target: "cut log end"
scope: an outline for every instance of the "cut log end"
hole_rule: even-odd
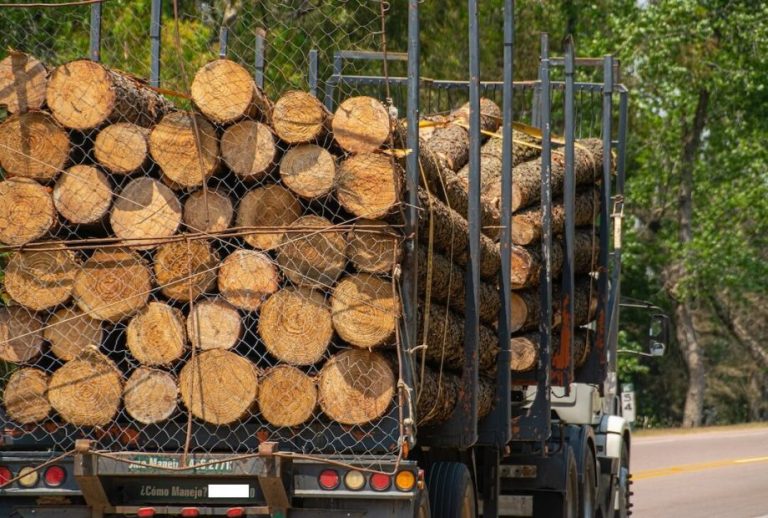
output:
[[[52,251],[38,251],[16,252],[11,256],[5,271],[5,289],[13,300],[31,310],[40,311],[65,303],[71,296],[75,276],[80,266],[74,251],[63,249]]]
[[[310,215],[299,218],[290,226],[297,231],[287,232],[278,250],[277,259],[286,277],[297,285],[324,288],[331,287],[344,270],[346,263],[346,241],[342,232],[333,230],[333,224],[328,220],[319,216]]]
[[[481,130],[488,132],[496,132],[500,126],[502,121],[502,115],[500,107],[493,101],[487,98],[480,98],[480,112]],[[468,102],[458,109],[452,112],[452,116],[464,124],[469,124],[470,116],[470,103]]]
[[[332,294],[332,319],[335,330],[343,340],[357,347],[364,348],[376,347],[387,343],[394,334],[398,316],[398,303],[393,292],[393,288],[390,282],[367,273],[360,273],[347,276],[338,283]]]
[[[390,225],[378,220],[361,219],[354,226],[347,236],[348,242],[347,255],[359,271],[374,273],[391,273],[395,265],[399,264],[401,255],[400,238]]]
[[[333,117],[332,127],[335,140],[345,151],[352,153],[365,153],[375,151],[387,143],[391,130],[390,118],[387,109],[377,100],[367,96],[350,97],[340,104]]]
[[[266,298],[279,289],[279,273],[275,263],[264,253],[241,249],[232,253],[221,263],[218,274],[218,287],[220,292],[227,301],[233,305],[246,311],[254,311],[258,310]]]
[[[45,102],[47,82],[47,69],[39,60],[25,53],[16,51],[10,51],[8,56],[0,62],[0,105],[4,105],[9,113],[21,113],[41,108]]]
[[[0,359],[13,363],[25,363],[36,357],[41,353],[43,342],[42,329],[43,323],[36,315],[25,308],[17,306],[0,307]]]
[[[340,423],[350,425],[359,425],[367,423],[382,416],[392,404],[395,388],[394,375],[387,361],[379,354],[361,350],[348,350],[336,355],[328,361],[320,372],[318,387],[319,402],[323,412],[331,419]]]
[[[212,233],[220,232],[230,227],[234,213],[233,205],[228,195],[222,191],[213,189],[205,190],[201,189],[192,193],[184,203],[182,219],[189,231]]]
[[[103,173],[94,167],[85,165],[77,165],[66,170],[56,183],[53,192],[53,202],[59,213],[70,222],[76,224],[93,224],[103,220],[109,210],[112,200],[113,192],[109,181]]]
[[[237,123],[227,128],[224,133],[221,140],[221,151],[223,160],[232,171],[241,178],[247,180],[260,180],[268,175],[275,161],[277,150],[271,130],[264,124],[250,120],[246,120]]]
[[[243,332],[243,324],[238,310],[223,299],[210,299],[195,304],[191,311],[187,320],[187,334],[192,345],[200,350],[221,349],[230,349],[237,344]]]
[[[311,365],[320,360],[327,349],[333,334],[330,309],[322,293],[307,289],[285,288],[272,295],[263,306],[260,313],[258,331],[268,352],[281,361],[294,365]]]
[[[48,397],[52,406],[66,422],[79,426],[103,426],[109,424],[118,412],[122,394],[121,374],[113,362],[95,350],[92,350],[83,358],[70,361],[53,373],[49,384]]]
[[[200,420],[217,425],[226,425],[245,417],[252,407],[257,396],[258,384],[256,368],[249,360],[230,351],[218,350],[203,351],[182,368],[179,379],[179,386],[182,400],[191,413]]]
[[[141,367],[134,371],[126,383],[123,394],[123,400],[127,413],[137,421],[144,424],[151,424],[163,422],[169,418],[177,408],[178,388],[176,382],[169,372]]]
[[[191,86],[191,95],[195,104],[207,118],[219,124],[227,124],[235,121],[243,117],[253,117],[262,112],[268,112],[269,104],[266,98],[256,85],[250,73],[242,66],[228,59],[217,59],[205,65],[197,71]]]
[[[175,112],[167,115],[154,127],[149,138],[149,147],[151,155],[160,167],[164,176],[172,186],[179,188],[191,188],[201,185],[219,169],[219,144],[215,129],[205,118],[198,114],[186,112]]]
[[[345,209],[353,215],[366,218],[377,219],[389,214],[400,200],[401,180],[401,171],[391,158],[385,155],[370,153],[362,153],[350,157],[340,164],[336,181],[337,185],[337,194],[339,201]]]
[[[53,180],[65,166],[69,158],[70,146],[70,140],[66,131],[49,115],[43,112],[30,112],[12,116],[0,125],[0,147],[2,151],[0,155],[0,165],[11,176],[24,177],[46,182]]]
[[[312,144],[304,144],[288,150],[280,163],[280,173],[283,183],[293,192],[305,199],[312,199],[328,194],[334,186],[336,168],[334,158],[328,151],[319,146]]]
[[[260,411],[265,420],[274,426],[289,427],[301,425],[310,419],[317,404],[317,389],[313,380],[297,368],[285,365],[280,365],[269,370],[260,381],[258,401]]]
[[[25,178],[11,178],[0,182],[0,242],[9,245],[23,245],[43,236],[51,230],[56,221],[56,213],[51,195],[47,189],[33,180]]]
[[[246,234],[243,238],[247,243],[255,248],[263,250],[270,250],[278,246],[283,238],[284,232],[279,227],[287,227],[300,217],[303,209],[301,203],[290,191],[279,185],[274,184],[249,191],[241,200],[237,210],[236,225],[240,227],[251,227],[256,231]],[[263,232],[271,227],[277,228],[274,232]]]
[[[148,138],[151,130],[129,123],[117,123],[108,126],[101,130],[96,137],[94,144],[94,151],[95,157],[100,164],[116,175],[127,175],[138,171],[146,164],[148,156]]]
[[[510,344],[511,352],[511,358],[510,369],[515,372],[526,372],[534,369],[538,363],[539,337],[537,334],[512,337]]]
[[[295,144],[313,141],[322,135],[326,129],[328,114],[325,108],[317,98],[309,93],[301,91],[291,91],[280,97],[274,106],[272,113],[272,123],[274,131],[280,139],[289,144]]]
[[[191,240],[168,243],[159,246],[155,256],[154,267],[155,277],[158,285],[165,296],[172,300],[188,302],[197,298],[213,288],[216,281],[216,267],[220,258],[212,248],[209,242],[202,240]]]
[[[145,250],[154,248],[159,241],[176,233],[181,222],[181,205],[178,199],[170,189],[158,181],[147,177],[142,177],[131,181],[122,191],[116,200],[110,216],[110,222],[115,235],[124,240],[126,246],[137,249]]]
[[[126,330],[126,345],[134,357],[141,363],[148,366],[160,366],[169,365],[181,358],[185,350],[186,338],[184,318],[181,312],[177,309],[159,302],[152,302],[143,310],[131,319]]]
[[[3,393],[3,404],[9,418],[13,421],[20,424],[30,424],[42,421],[50,414],[51,407],[47,397],[48,387],[48,375],[39,369],[29,368],[23,368],[14,372],[8,380]]]
[[[50,343],[52,353],[61,360],[70,361],[79,358],[82,353],[92,347],[98,347],[102,340],[103,333],[100,321],[94,319],[76,308],[63,308],[56,311],[48,321],[43,333],[44,338]]]

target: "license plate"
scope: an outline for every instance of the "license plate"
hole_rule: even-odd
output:
[[[249,484],[208,484],[208,498],[250,498]]]

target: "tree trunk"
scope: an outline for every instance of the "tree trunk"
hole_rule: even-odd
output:
[[[221,298],[202,300],[194,304],[190,311],[186,325],[187,335],[192,345],[200,350],[221,349],[231,349],[238,343],[243,333],[243,325],[241,317],[237,309]]]
[[[219,141],[214,127],[202,116],[192,112],[175,112],[167,115],[154,127],[149,138],[149,148],[152,157],[160,167],[164,178],[169,185],[176,190],[193,188],[201,185],[219,170]]]
[[[436,166],[441,169],[447,169],[452,172],[458,171],[469,161],[469,134],[467,130],[455,124],[448,124],[445,126],[436,128],[429,139],[420,146],[420,152],[425,151],[438,162]]]
[[[346,241],[342,232],[335,230],[332,222],[320,216],[309,215],[297,219],[289,228],[296,229],[296,232],[287,232],[277,252],[277,260],[285,276],[297,285],[328,289],[332,287],[345,268],[347,260],[346,255]]]
[[[331,310],[334,329],[343,340],[354,346],[362,348],[370,348],[386,344],[394,335],[399,313],[399,305],[394,293],[392,282],[367,273],[349,274],[339,282],[333,290],[331,301]]]
[[[43,344],[43,337],[42,333],[43,323],[36,315],[25,308],[18,306],[0,306],[0,359],[10,363],[25,363],[38,356],[41,352]]]
[[[395,378],[389,363],[384,357],[377,353],[358,349],[352,349],[334,355],[324,366],[320,372],[318,382],[318,398],[321,409],[330,419],[345,425],[361,425],[383,416],[390,407],[395,393]]]
[[[23,425],[32,424],[44,420],[50,414],[51,408],[47,398],[48,384],[49,379],[47,374],[39,369],[31,368],[21,368],[12,373],[3,390],[3,406],[10,420]]]
[[[11,178],[0,182],[0,242],[7,245],[17,246],[26,244],[43,236],[53,228],[57,218],[51,194],[48,189],[33,180],[25,178]]]
[[[174,235],[180,226],[182,214],[181,205],[175,194],[167,187],[158,181],[146,176],[130,181],[117,197],[110,215],[110,223],[115,236],[124,240],[125,246],[141,250],[147,250],[155,248],[162,239]]]
[[[258,331],[267,351],[277,359],[292,365],[311,365],[319,361],[327,350],[333,335],[333,328],[330,309],[322,292],[316,291],[306,288],[294,288],[288,287],[280,290],[270,296],[261,309],[258,326]]]
[[[98,223],[104,220],[112,203],[113,194],[111,185],[106,175],[94,167],[86,165],[75,165],[63,173],[57,181],[53,190],[53,202],[58,212],[71,223],[78,225],[90,225]]]
[[[0,125],[0,164],[8,176],[31,178],[45,183],[54,179],[63,169],[68,162],[71,146],[69,135],[50,115],[44,112],[30,112],[11,116]]]
[[[122,394],[121,373],[113,362],[97,351],[94,347],[80,358],[67,362],[52,374],[48,389],[48,398],[52,406],[65,421],[76,426],[104,426],[110,423],[118,412]]]
[[[137,253],[123,249],[97,249],[76,275],[73,290],[73,295],[80,309],[95,319],[117,322],[134,314],[146,306],[152,286],[151,273],[144,261]]]
[[[75,275],[81,266],[74,252],[70,250],[62,249],[53,251],[36,251],[16,252],[12,254],[6,267],[4,280],[5,290],[12,299],[23,306],[33,311],[42,311],[67,302],[71,297]]]
[[[257,369],[249,360],[230,351],[216,349],[201,352],[190,360],[181,370],[179,378],[179,386],[182,400],[192,415],[203,421],[216,425],[227,425],[248,416],[254,405],[258,390]]]
[[[271,118],[273,130],[280,139],[289,144],[295,144],[315,141],[325,134],[328,126],[328,119],[330,115],[326,109],[316,97],[306,92],[300,91],[290,91],[280,97],[274,105]]]
[[[261,180],[268,176],[275,164],[277,149],[271,130],[267,125],[251,120],[244,120],[229,126],[224,132],[221,139],[221,155],[226,164],[241,180]]]
[[[527,245],[540,240],[542,236],[542,210],[540,206],[525,209],[513,215],[512,224],[512,240],[515,245]],[[575,204],[574,222],[576,226],[592,225],[599,210],[599,193],[598,189],[589,189],[576,193]],[[565,219],[565,213],[562,199],[552,203],[552,217],[551,221],[553,234],[560,234],[564,231]]]
[[[178,389],[176,381],[170,373],[160,370],[141,367],[136,369],[126,382],[123,393],[123,399],[126,411],[133,418],[142,424],[153,424],[162,422],[168,419],[177,409]]]
[[[277,267],[271,258],[264,253],[245,249],[238,249],[223,260],[218,270],[218,290],[229,303],[245,311],[257,311],[265,298],[279,289],[280,276]]]
[[[293,192],[305,199],[313,199],[327,195],[333,189],[336,175],[336,165],[334,157],[325,149],[314,144],[304,144],[289,149],[282,158],[279,169],[282,182]]]
[[[160,245],[156,251],[153,267],[157,284],[165,296],[174,301],[190,302],[212,289],[216,282],[216,268],[220,258],[209,242],[204,240],[189,240],[172,242]]]
[[[126,345],[136,360],[146,366],[169,366],[183,355],[186,348],[186,337],[184,317],[180,310],[159,302],[150,302],[147,307],[131,319],[127,326],[126,333]]]
[[[394,267],[400,263],[401,252],[400,243],[402,238],[398,232],[385,222],[378,220],[359,219],[354,225],[353,229],[347,233],[347,254],[357,270],[363,272],[386,274],[392,272]]]
[[[129,175],[139,171],[148,169],[149,147],[148,141],[151,130],[131,123],[120,122],[105,127],[98,133],[94,142],[94,154],[97,161],[112,173],[118,175]]]
[[[45,66],[33,56],[10,49],[9,55],[0,62],[0,105],[5,106],[9,113],[24,113],[30,110],[41,109],[45,102],[48,72]]]
[[[544,267],[542,257],[541,244],[537,243],[529,246],[519,246],[513,245],[511,251],[512,258],[511,279],[513,289],[521,289],[537,285],[540,281],[540,276]],[[574,273],[578,274],[592,272],[596,267],[597,254],[599,247],[596,242],[598,238],[593,227],[577,228],[574,235]],[[551,257],[551,265],[553,276],[561,274],[564,263],[564,239],[559,239],[552,242]]]
[[[461,376],[443,371],[442,372],[426,367],[424,371],[424,376],[421,381],[421,391],[417,400],[417,409],[418,425],[423,426],[433,426],[449,420],[455,409],[459,395],[463,390],[462,385],[463,381]],[[495,384],[493,380],[480,376],[478,386],[478,418],[483,418],[491,411],[495,397]]]
[[[279,227],[287,227],[296,221],[302,214],[302,206],[299,200],[288,190],[276,183],[251,190],[241,199],[237,208],[236,225],[240,227],[253,227],[257,232],[246,234],[243,238],[245,242],[257,249],[270,250],[277,247],[286,233]],[[263,232],[271,227],[275,227],[275,232]]]
[[[234,213],[233,204],[225,190],[211,189],[201,189],[192,193],[184,202],[182,220],[190,232],[216,233],[228,229],[231,225]]]
[[[333,117],[332,126],[334,138],[341,148],[350,153],[371,153],[388,144],[391,130],[391,124],[388,110],[378,101],[370,97],[361,96],[348,98],[340,104]]]
[[[70,361],[76,359],[90,346],[94,345],[98,347],[101,343],[104,335],[100,321],[92,318],[75,307],[71,308],[67,307],[56,311],[47,322],[43,332],[44,339],[50,343],[52,353],[58,358],[65,361]]]
[[[500,107],[493,101],[487,98],[480,98],[480,125],[481,131],[493,133],[497,131],[502,122],[502,115]],[[470,103],[468,102],[459,108],[451,113],[450,117],[454,120],[468,126],[470,117]]]
[[[47,92],[47,103],[55,118],[66,127],[83,131],[98,127],[111,122],[128,122],[147,127],[153,124],[172,108],[171,104],[149,87],[128,75],[108,69],[98,63],[87,60],[76,60],[60,66],[53,70],[49,78]]]
[[[383,154],[367,153],[361,153],[349,157],[340,163],[336,180],[337,197],[343,208],[355,216],[372,219],[381,218],[390,213],[400,201],[402,182],[402,171],[392,158]]]
[[[218,59],[206,64],[197,71],[191,86],[191,94],[193,102],[208,119],[220,125],[225,125],[245,117],[253,118],[259,115],[269,116],[271,109],[271,104],[266,96],[256,85],[250,73],[242,66],[228,59]]]
[[[261,379],[258,394],[258,402],[261,415],[265,420],[274,426],[281,427],[293,427],[301,425],[311,418],[317,403],[317,390],[314,380],[296,367],[285,365],[279,365],[268,370]]]
[[[678,342],[681,346],[689,376],[683,415],[682,427],[687,428],[702,426],[703,416],[704,396],[706,388],[706,369],[704,353],[700,346],[689,306],[685,303],[677,302],[675,309],[676,333]]]

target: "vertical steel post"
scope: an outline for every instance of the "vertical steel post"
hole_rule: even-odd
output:
[[[223,25],[220,29],[219,40],[219,46],[220,44],[219,53],[219,57],[224,58],[228,55],[228,46],[229,30],[227,26]]]
[[[157,88],[160,84],[161,52],[162,11],[162,0],[152,0],[151,6],[150,35],[151,52],[150,67],[150,86]]]
[[[309,67],[308,84],[310,92],[313,96],[317,97],[318,79],[318,49],[310,49],[308,58],[309,62]]]
[[[265,53],[265,31],[262,29],[257,29],[255,43],[255,71],[254,78],[257,85],[260,89],[264,88]]]
[[[326,82],[325,95],[325,99],[324,103],[327,109],[332,112],[334,109],[334,94],[336,85],[339,81],[343,70],[343,58],[339,52],[334,52],[333,71],[331,78]],[[409,51],[409,68],[410,66],[410,49]],[[409,45],[411,45],[410,36],[409,32]],[[408,79],[413,79],[410,75]]]
[[[573,41],[570,35],[566,42],[564,61],[565,71],[565,169],[563,194],[565,219],[564,238],[564,260],[560,303],[562,310],[562,320],[559,345],[552,359],[553,368],[552,377],[553,385],[564,386],[566,395],[570,390],[570,384],[573,379],[573,371],[574,297],[575,293],[574,276],[574,248],[575,194],[576,188],[574,174],[575,151],[574,146],[575,133],[574,114],[574,73],[575,69]]]
[[[91,4],[90,13],[90,31],[89,54],[90,59],[99,63],[101,57],[100,53],[101,45],[101,33],[102,11],[102,3],[95,3]]]

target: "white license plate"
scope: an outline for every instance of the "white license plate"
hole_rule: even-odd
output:
[[[208,484],[208,494],[209,498],[249,498],[249,484]]]

